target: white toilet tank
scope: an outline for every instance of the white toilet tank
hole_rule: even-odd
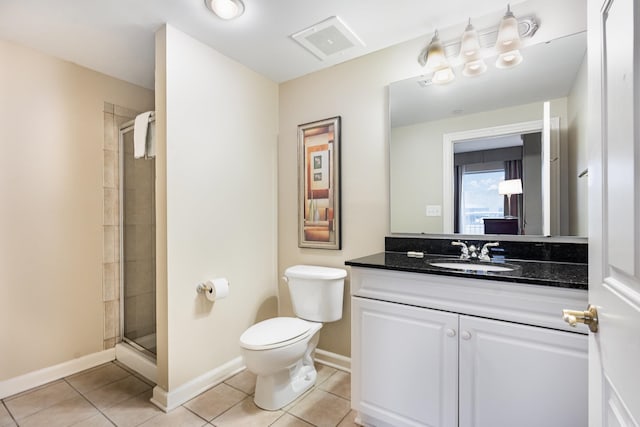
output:
[[[333,322],[341,319],[343,308],[344,279],[348,273],[343,269],[305,265],[297,265],[285,269],[285,279],[288,284],[294,311],[297,317],[316,322]]]

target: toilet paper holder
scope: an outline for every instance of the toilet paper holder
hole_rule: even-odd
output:
[[[206,282],[202,282],[197,285],[196,289],[198,293],[211,292],[212,292],[212,287]]]
[[[196,289],[197,293],[205,295],[208,300],[213,301],[227,297],[229,293],[229,281],[225,278],[222,277],[214,279],[209,280],[197,284]]]

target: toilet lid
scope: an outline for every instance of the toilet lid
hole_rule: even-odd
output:
[[[305,334],[311,329],[313,323],[298,318],[284,317],[277,317],[260,322],[250,327],[241,335],[240,340],[242,347],[249,349],[262,349],[280,343],[292,340]]]

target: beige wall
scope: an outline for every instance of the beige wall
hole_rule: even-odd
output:
[[[384,238],[388,230],[388,191],[386,85],[391,81],[407,77],[402,71],[402,65],[409,65],[415,57],[411,48],[394,60],[395,55],[399,50],[386,50],[322,71],[280,85],[280,111],[278,216],[279,230],[278,269],[280,277],[288,266],[304,263],[344,268],[345,260],[381,251],[384,246]],[[298,249],[297,226],[298,222],[297,169],[297,125],[338,115],[342,117],[341,153],[342,173],[342,229],[343,250]],[[349,286],[345,286],[345,307],[342,320],[324,325],[320,335],[319,348],[346,356],[350,356],[350,311]],[[285,283],[279,279],[281,315],[292,315],[289,294]]]
[[[279,217],[278,271],[280,276],[288,266],[301,263],[343,267],[345,260],[378,252],[384,249],[384,236],[389,233],[388,146],[388,110],[387,87],[389,83],[423,74],[424,70],[417,64],[417,56],[430,40],[431,33],[423,37],[281,84],[280,89],[278,192]],[[297,171],[296,125],[337,115],[342,116],[342,189],[343,249],[338,251],[303,249],[297,247]],[[552,0],[537,0],[513,5],[512,10],[519,16],[535,14],[543,24],[536,35],[537,42],[553,39],[562,34],[569,34],[586,29],[586,16],[584,0],[572,0],[559,3]],[[350,300],[345,297],[345,310],[341,321],[324,325],[322,329],[319,348],[343,355],[350,356]],[[286,316],[292,313],[287,285],[279,280],[280,312]],[[464,29],[465,19],[461,18],[460,26],[440,30],[441,39],[446,40],[458,37]],[[502,14],[498,12],[493,15],[473,20],[478,28],[495,24]],[[350,293],[347,285],[344,297]]]
[[[103,350],[103,296],[102,292],[103,234],[103,106],[108,102],[139,110],[153,109],[153,92],[5,41],[0,41],[0,193],[0,326],[0,381]]]
[[[238,340],[244,330],[257,321],[277,315],[276,288],[276,162],[278,114],[278,85],[169,26],[157,33],[157,78],[156,85],[158,118],[157,193],[157,211],[162,212],[166,203],[166,217],[157,216],[158,340],[159,386],[169,392],[241,355]],[[229,297],[212,303],[196,292],[196,284],[217,277],[227,277],[230,283]]]

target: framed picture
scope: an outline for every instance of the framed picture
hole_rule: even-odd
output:
[[[298,202],[299,208],[298,229],[298,247],[341,250],[340,179],[340,139],[341,119],[339,116],[298,126]]]

